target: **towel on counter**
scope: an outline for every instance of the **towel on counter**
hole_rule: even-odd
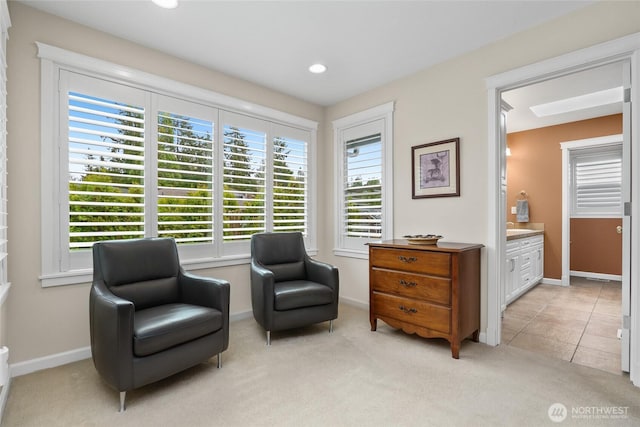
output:
[[[516,211],[516,218],[517,222],[529,222],[529,208],[528,201],[526,200],[517,200]]]

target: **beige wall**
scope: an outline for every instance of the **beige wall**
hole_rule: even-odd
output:
[[[264,105],[324,123],[319,132],[319,170],[329,172],[334,167],[331,120],[392,100],[396,101],[394,143],[394,224],[396,236],[424,231],[442,233],[447,240],[487,243],[487,99],[484,80],[488,76],[614,38],[640,31],[640,2],[601,2],[571,15],[358,96],[325,110],[318,107],[243,81],[235,79],[45,14],[12,2],[10,8],[12,23],[8,50],[9,72],[9,223],[10,279],[13,285],[7,304],[7,332],[12,364],[88,346],[88,284],[42,289],[38,277],[40,268],[39,79],[39,67],[34,42],[39,41],[140,69]],[[461,137],[461,197],[411,200],[410,146],[452,137]],[[364,303],[368,302],[367,261],[332,256],[334,202],[333,181],[319,182],[320,209],[318,213],[320,258],[335,263],[341,269],[341,296]],[[248,267],[236,266],[206,272],[232,282],[232,313],[250,310]],[[483,258],[483,329],[486,322],[486,262]]]
[[[39,61],[36,56],[36,41],[125,65],[320,122],[324,113],[322,108],[229,76],[209,70],[134,44],[40,12],[17,3],[10,2],[12,25],[8,50],[8,131],[9,219],[9,273],[12,286],[6,306],[8,318],[7,341],[11,351],[11,364],[89,346],[88,311],[89,284],[42,288],[38,277],[40,273],[40,192]],[[212,270],[199,270],[198,273],[228,279],[232,283],[231,300],[231,314],[251,310],[248,265],[242,265]],[[320,128],[318,138],[320,145],[325,140]],[[324,194],[324,184],[320,183],[319,194]],[[319,219],[324,220],[321,211]]]
[[[393,100],[396,104],[394,121],[394,236],[430,232],[442,234],[449,241],[487,243],[488,182],[487,109],[488,103],[485,82],[487,77],[609,40],[640,31],[640,2],[600,2],[565,17],[522,33],[342,102],[327,109],[326,135],[331,133],[331,121],[349,114]],[[456,198],[411,199],[411,171],[410,156],[411,146],[460,136],[461,196]],[[348,274],[349,284],[341,288],[341,296],[364,302],[368,302],[367,261],[333,256],[330,260],[341,268],[341,278]],[[485,252],[482,269],[482,329],[486,328],[487,269]],[[327,203],[335,210],[332,196]],[[330,247],[329,241],[324,247]]]
[[[516,214],[511,214],[510,209],[520,197],[520,191],[525,191],[528,196],[531,223],[543,223],[545,228],[544,273],[545,278],[561,279],[562,271],[562,152],[559,145],[562,142],[592,138],[622,133],[622,114],[616,114],[604,117],[508,134],[507,141],[512,155],[507,158],[507,221],[516,222]],[[572,244],[571,261],[577,260],[579,263],[580,258],[574,258],[574,246],[580,246]],[[575,235],[572,231],[571,239],[573,242]]]

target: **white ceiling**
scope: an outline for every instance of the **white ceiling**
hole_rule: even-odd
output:
[[[622,61],[534,84],[502,93],[502,97],[513,109],[507,113],[507,133],[577,121],[614,114],[622,112],[622,102],[593,108],[545,117],[537,118],[529,108],[531,106],[582,95],[603,90],[622,86],[623,70]]]
[[[331,105],[389,82],[584,7],[591,1],[352,1],[227,1],[181,0],[179,7],[173,10],[160,9],[149,1],[91,1],[87,0],[41,1],[18,0],[25,4],[137,43],[323,106]],[[329,70],[323,75],[312,75],[306,70],[313,62],[324,62]]]

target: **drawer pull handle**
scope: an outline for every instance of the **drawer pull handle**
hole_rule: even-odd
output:
[[[417,309],[413,308],[407,308],[402,305],[398,307],[400,308],[399,309],[403,311],[403,312],[407,314],[412,313],[417,313]]]
[[[417,261],[417,259],[416,257],[412,257],[398,256],[398,258],[401,262],[408,263],[412,263],[416,261]]]
[[[412,287],[418,286],[416,282],[408,282],[404,280],[400,280],[399,283],[402,286],[407,288]]]

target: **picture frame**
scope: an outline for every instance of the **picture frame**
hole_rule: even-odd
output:
[[[460,177],[459,154],[460,137],[414,146],[411,151],[412,159],[412,198],[455,197],[460,195]]]

